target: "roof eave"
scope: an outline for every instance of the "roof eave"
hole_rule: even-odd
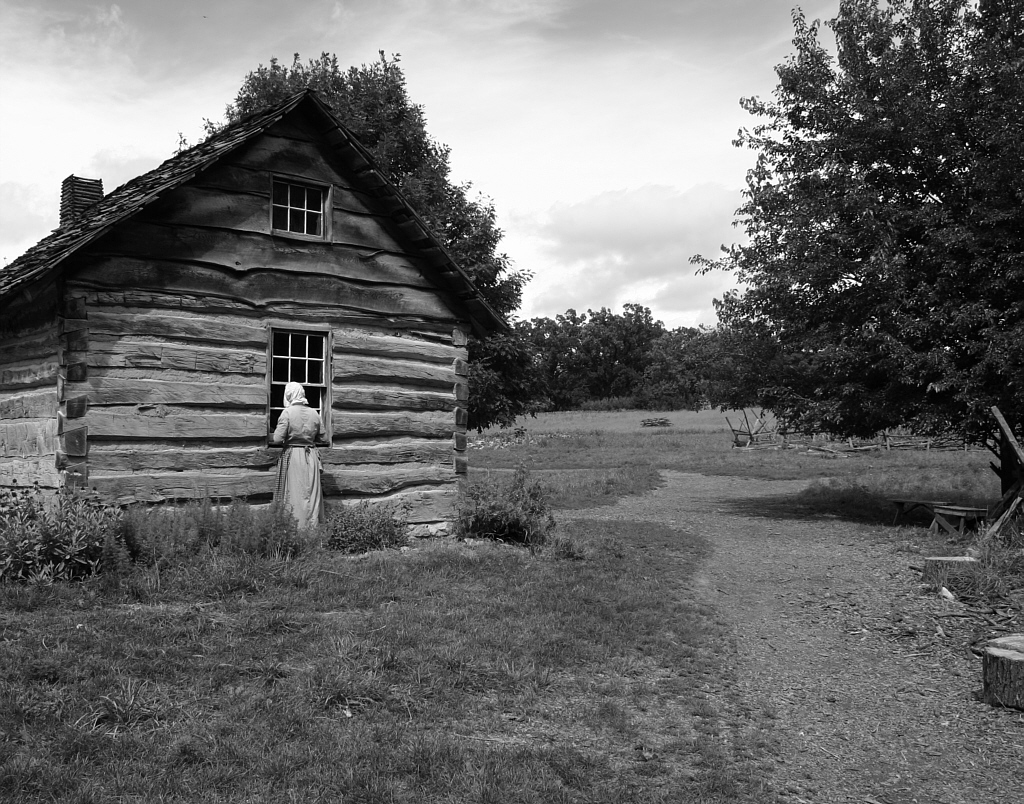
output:
[[[315,93],[309,92],[308,97],[330,124],[329,131],[323,133],[349,166],[379,200],[391,200],[394,209],[389,213],[402,233],[423,255],[447,286],[467,309],[474,332],[480,338],[492,332],[510,330],[509,324],[486,300],[471,278],[451,256],[421,217],[392,182],[376,168],[372,155],[352,133],[347,130],[330,108]]]
[[[0,280],[0,303],[9,300],[24,287],[50,280],[67,259],[152,203],[165,193],[178,187],[219,162],[221,158],[243,146],[278,122],[304,102],[312,104],[329,124],[324,133],[329,143],[349,165],[371,193],[384,203],[391,217],[404,235],[424,256],[444,285],[466,309],[474,334],[483,337],[492,332],[509,330],[509,324],[485,299],[470,277],[454,260],[428,226],[393,183],[376,168],[372,155],[313,91],[307,89],[290,97],[271,110],[253,115],[249,119],[260,119],[250,131],[240,130],[237,139],[213,144],[208,154],[201,154],[194,165],[189,165],[178,174],[173,174],[121,210],[115,208],[121,200],[119,193],[130,185],[158,172],[166,163],[118,188],[99,201],[115,205],[112,214],[91,231],[87,230],[52,257],[25,269],[24,273],[5,284]],[[41,245],[70,227],[64,227],[38,243],[7,268],[16,268],[19,261]],[[194,147],[200,149],[209,144],[209,140]]]

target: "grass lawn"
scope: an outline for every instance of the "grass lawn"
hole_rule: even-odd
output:
[[[723,762],[714,737],[717,716],[700,684],[721,669],[716,644],[724,627],[688,594],[688,573],[669,573],[662,558],[669,549],[695,569],[708,547],[698,538],[661,527],[577,522],[559,536],[559,547],[538,553],[494,544],[428,543],[407,551],[348,558],[315,550],[289,562],[209,555],[169,572],[133,574],[121,590],[105,592],[100,580],[48,587],[0,586],[0,800],[11,801],[105,802],[109,801],[638,802],[751,800],[757,787],[751,768]]]
[[[693,589],[709,545],[693,532],[647,523],[576,520],[562,526],[553,543],[539,552],[490,543],[421,542],[411,549],[348,557],[311,547],[290,561],[205,552],[171,567],[134,569],[117,585],[98,577],[83,583],[39,586],[0,585],[0,802],[591,802],[770,802],[761,788],[757,764],[771,746],[755,724],[723,750],[721,711],[706,682],[728,677],[728,627]],[[589,507],[654,487],[660,468],[761,478],[813,478],[818,482],[795,503],[811,512],[846,504],[850,517],[892,517],[886,496],[928,494],[974,501],[994,494],[985,453],[873,453],[831,461],[789,451],[733,451],[721,414],[671,414],[673,428],[640,428],[640,413],[582,414],[529,419],[525,444],[471,450],[472,479],[485,481],[523,463],[552,489],[557,507]]]

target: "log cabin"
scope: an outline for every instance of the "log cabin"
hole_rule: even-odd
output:
[[[306,91],[233,124],[104,197],[99,181],[69,176],[62,189],[60,227],[0,272],[0,485],[89,488],[118,503],[174,501],[197,498],[270,501],[279,450],[268,445],[288,380],[300,381],[325,422],[323,493],[329,503],[358,498],[407,503],[410,521],[433,530],[449,519],[466,462],[468,339],[508,327],[392,183],[378,170],[367,150],[314,92]]]

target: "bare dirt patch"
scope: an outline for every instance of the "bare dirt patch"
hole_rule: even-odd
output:
[[[1011,630],[1024,631],[1019,611],[944,601],[920,583],[921,556],[942,548],[920,528],[905,530],[852,523],[826,517],[802,518],[786,511],[785,500],[806,488],[808,481],[773,481],[667,472],[662,488],[603,509],[562,512],[561,517],[659,522],[702,535],[714,545],[714,552],[696,576],[697,594],[720,612],[732,635],[723,648],[732,671],[706,685],[721,722],[718,739],[726,753],[769,741],[757,762],[769,802],[865,802],[869,804],[970,804],[981,801],[1020,804],[1024,746],[1024,712],[986,706],[975,698],[981,687],[981,663],[969,646]],[[732,757],[749,764],[750,755]]]

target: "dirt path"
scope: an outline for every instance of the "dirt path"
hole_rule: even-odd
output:
[[[864,802],[868,804],[1024,803],[1024,713],[993,709],[974,699],[981,686],[981,661],[969,652],[974,621],[964,607],[925,593],[911,565],[920,563],[920,554],[894,544],[895,529],[859,525],[837,520],[792,518],[792,497],[806,485],[806,481],[766,481],[665,472],[666,484],[654,492],[607,508],[565,513],[572,517],[655,521],[698,532],[714,545],[714,552],[698,577],[699,593],[716,607],[732,627],[734,678],[723,680],[718,695],[724,725],[737,736],[753,727],[766,730],[777,747],[762,765],[771,788],[782,802]]]

